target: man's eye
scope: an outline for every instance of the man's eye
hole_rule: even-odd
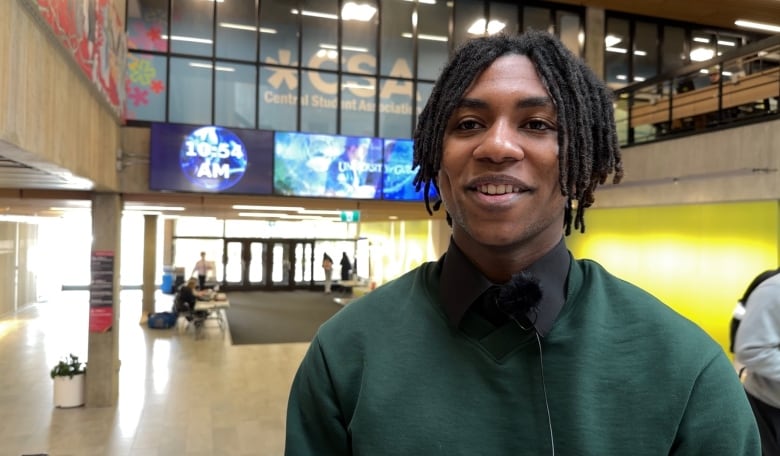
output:
[[[549,123],[539,120],[531,120],[525,124],[525,128],[531,129],[534,130],[547,130],[552,128],[552,127]]]
[[[462,121],[458,124],[457,129],[462,130],[470,130],[475,129],[480,127],[479,123],[473,120],[466,120]]]

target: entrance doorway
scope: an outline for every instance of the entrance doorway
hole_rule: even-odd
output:
[[[314,240],[276,239],[234,238],[225,238],[222,260],[224,268],[223,288],[231,290],[286,290],[310,288],[314,286],[313,268],[314,264]]]

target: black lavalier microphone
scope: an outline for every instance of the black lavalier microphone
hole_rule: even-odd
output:
[[[496,302],[497,307],[521,328],[526,331],[533,330],[539,351],[541,377],[549,431],[552,456],[555,456],[555,448],[553,430],[545,380],[542,346],[540,336],[534,325],[538,314],[538,307],[542,297],[542,290],[537,279],[528,273],[522,272],[513,275],[509,281],[499,287]]]

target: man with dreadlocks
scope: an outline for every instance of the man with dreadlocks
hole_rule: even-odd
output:
[[[442,72],[419,119],[414,139],[417,186],[429,194],[432,185],[442,201],[425,201],[430,213],[443,204],[453,231],[449,248],[439,261],[426,263],[356,300],[320,327],[295,376],[288,404],[286,451],[287,456],[322,455],[691,455],[760,455],[759,438],[751,410],[733,367],[721,348],[702,330],[641,289],[613,276],[593,261],[573,259],[563,240],[572,227],[585,231],[584,212],[594,201],[594,191],[611,173],[617,183],[623,172],[616,136],[610,92],[586,66],[549,33],[530,32],[523,35],[482,37],[462,44]]]

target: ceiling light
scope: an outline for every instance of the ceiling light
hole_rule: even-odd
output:
[[[416,36],[421,40],[426,40],[446,42],[449,40],[446,36],[420,34]],[[402,33],[401,37],[408,38],[412,38],[412,34],[407,32],[408,33]]]
[[[189,66],[199,68],[203,68],[210,69],[213,67],[212,64],[200,63],[195,62],[191,62],[190,61]],[[217,71],[234,72],[235,68],[231,67],[221,66],[217,66],[213,68]]]
[[[610,34],[605,37],[605,46],[608,48],[612,47],[622,41],[622,38],[619,37],[615,35]]]
[[[615,53],[626,54],[627,53],[627,49],[621,48],[611,47],[607,47],[606,50],[607,52],[611,52]]]
[[[376,13],[376,8],[368,4],[360,4],[353,2],[346,2],[343,7],[341,14],[342,20],[352,20],[366,22],[370,21]]]
[[[646,56],[648,52],[640,50],[635,50],[634,53],[634,55],[641,56]]]
[[[232,209],[236,210],[240,210],[279,211],[291,211],[298,212],[306,210],[304,207],[276,206],[254,205],[232,205]]]
[[[694,36],[693,41],[706,44],[709,44],[710,40],[709,38],[703,37],[695,37]]]
[[[336,210],[312,210],[302,209],[297,212],[301,214],[316,215],[340,215],[342,211]]]
[[[780,33],[780,26],[772,24],[762,23],[744,20],[739,19],[735,21],[735,25],[740,27],[749,28],[776,33]]]
[[[257,27],[249,25],[238,24],[232,23],[222,22],[218,25],[224,28],[226,28],[241,30],[251,31],[255,32],[256,31],[261,33],[272,34],[276,34],[277,30],[276,29],[261,27]]]
[[[299,14],[303,16],[315,17],[327,19],[338,19],[338,15],[313,11],[302,10],[292,9],[290,13],[295,15]]]
[[[692,61],[700,62],[708,60],[714,57],[715,53],[714,50],[706,48],[701,47],[693,49],[690,53],[690,57]]]
[[[427,4],[435,5],[437,1],[433,0],[405,0],[405,1],[414,3]]]
[[[722,40],[718,40],[717,43],[718,45],[725,46],[733,47],[737,45],[736,44],[735,42]]]
[[[185,209],[184,207],[176,206],[158,206],[150,205],[136,206],[132,206],[126,205],[123,209],[130,211],[184,211]]]
[[[486,24],[486,20],[484,18],[480,18],[473,23],[467,30],[468,33],[474,35],[484,35],[486,32],[489,36],[495,34],[499,32],[505,27],[506,23],[496,20],[492,20]]]
[[[341,45],[341,49],[345,51],[361,52],[365,53],[368,52],[368,49],[364,47],[351,46],[347,45]],[[321,48],[331,50],[338,50],[338,46],[334,44],[330,44],[320,43],[319,46]]]
[[[213,40],[200,38],[184,36],[172,35],[170,37],[166,35],[161,35],[161,39],[168,39],[176,41],[182,41],[195,43],[202,44],[212,44]]]

